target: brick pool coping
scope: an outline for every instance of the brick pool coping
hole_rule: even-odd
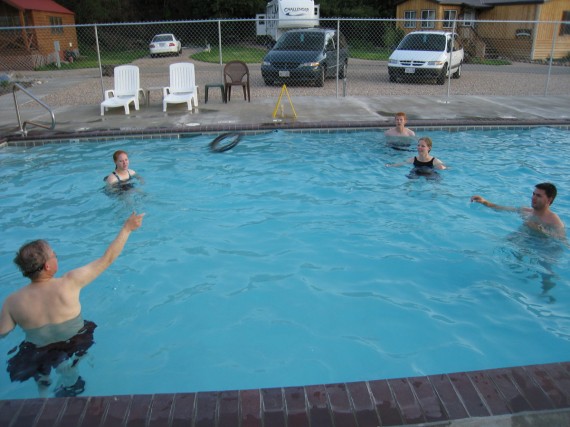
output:
[[[8,427],[67,426],[87,427],[104,426],[132,426],[261,427],[265,426],[276,427],[364,427],[414,425],[448,425],[455,420],[472,420],[483,425],[488,417],[513,416],[520,414],[546,416],[564,411],[566,420],[570,420],[570,362],[556,363],[403,378],[293,387],[190,393],[104,396],[8,400],[0,401],[0,425]]]

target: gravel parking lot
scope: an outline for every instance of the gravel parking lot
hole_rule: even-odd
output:
[[[418,83],[389,83],[386,63],[381,61],[371,61],[352,59],[349,62],[346,82],[328,79],[323,88],[291,85],[288,89],[291,96],[352,96],[430,96],[459,95],[504,96],[561,95],[570,94],[570,66],[554,66],[549,69],[548,65],[520,63],[502,66],[464,64],[461,79],[451,79],[451,85],[438,85],[430,81]],[[42,100],[52,107],[71,105],[99,104],[102,99],[101,80],[98,69],[83,69],[81,70],[61,70],[41,72],[22,72],[17,75],[19,79],[32,79],[38,82],[55,79],[62,80],[59,89],[45,95]],[[168,64],[188,60],[193,51],[185,48],[180,57],[142,58],[134,62],[141,69],[141,84],[142,88],[168,86]],[[277,98],[280,92],[280,86],[266,86],[261,77],[260,64],[250,64],[252,99],[261,98]],[[222,66],[218,64],[195,62],[197,83],[200,87],[200,99],[204,100],[204,84],[222,81]],[[112,77],[102,77],[104,89],[111,89],[113,85]],[[220,102],[220,90],[210,90],[209,99]],[[161,95],[157,89],[151,92],[152,102],[158,102]],[[235,87],[232,93],[234,99],[242,96]]]

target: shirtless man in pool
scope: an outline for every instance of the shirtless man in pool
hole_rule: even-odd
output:
[[[405,127],[407,120],[406,114],[403,112],[398,112],[395,116],[395,127],[388,129],[385,133],[386,136],[395,136],[406,137],[415,136],[415,133],[411,130]]]
[[[81,317],[80,293],[83,288],[94,280],[110,266],[121,253],[132,231],[138,229],[142,224],[144,214],[137,215],[133,213],[125,222],[118,234],[101,257],[83,266],[70,271],[57,278],[58,264],[57,256],[46,241],[38,240],[22,245],[14,260],[24,276],[29,278],[32,282],[7,297],[0,312],[0,338],[6,337],[18,324],[24,331],[27,339],[19,346],[19,352],[8,361],[8,368],[12,381],[24,381],[33,377],[36,381],[41,396],[46,394],[51,382],[49,374],[53,367],[60,374],[61,366],[52,361],[83,355],[93,342],[93,331],[96,326],[93,322],[85,321]],[[85,383],[76,375],[71,384],[63,384],[63,396],[80,394]],[[76,361],[70,367],[75,368]]]
[[[523,217],[525,225],[532,229],[539,231],[547,235],[560,238],[564,238],[566,235],[565,226],[557,214],[556,214],[549,209],[557,195],[557,189],[552,183],[540,183],[536,185],[532,195],[531,204],[531,208],[523,207],[513,207],[497,205],[488,201],[479,195],[475,195],[471,197],[471,202],[476,202],[496,210],[512,211],[519,212]]]

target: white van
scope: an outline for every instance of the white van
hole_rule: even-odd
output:
[[[464,58],[464,52],[455,33],[440,31],[416,31],[408,34],[404,37],[396,49],[391,55],[388,62],[389,79],[392,83],[403,78],[435,78],[438,84],[443,84],[451,71],[453,78],[459,78],[461,74],[461,69]]]

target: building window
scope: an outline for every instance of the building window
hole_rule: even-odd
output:
[[[474,27],[475,13],[474,11],[465,11],[464,14],[463,19],[462,26],[467,27]]]
[[[404,28],[416,28],[416,11],[405,11],[404,14],[404,20],[405,18],[404,24]]]
[[[60,17],[49,17],[51,29],[51,33],[54,34],[61,34],[65,31],[63,31],[62,22],[62,18]]]
[[[435,21],[435,10],[422,10],[421,15],[421,28],[434,28],[435,26],[434,19]]]
[[[561,23],[560,30],[560,35],[570,35],[570,11],[563,11],[562,21],[565,21],[565,23]]]
[[[456,20],[457,16],[457,11],[455,10],[446,10],[445,9],[444,14],[443,28],[453,28],[454,22]]]

